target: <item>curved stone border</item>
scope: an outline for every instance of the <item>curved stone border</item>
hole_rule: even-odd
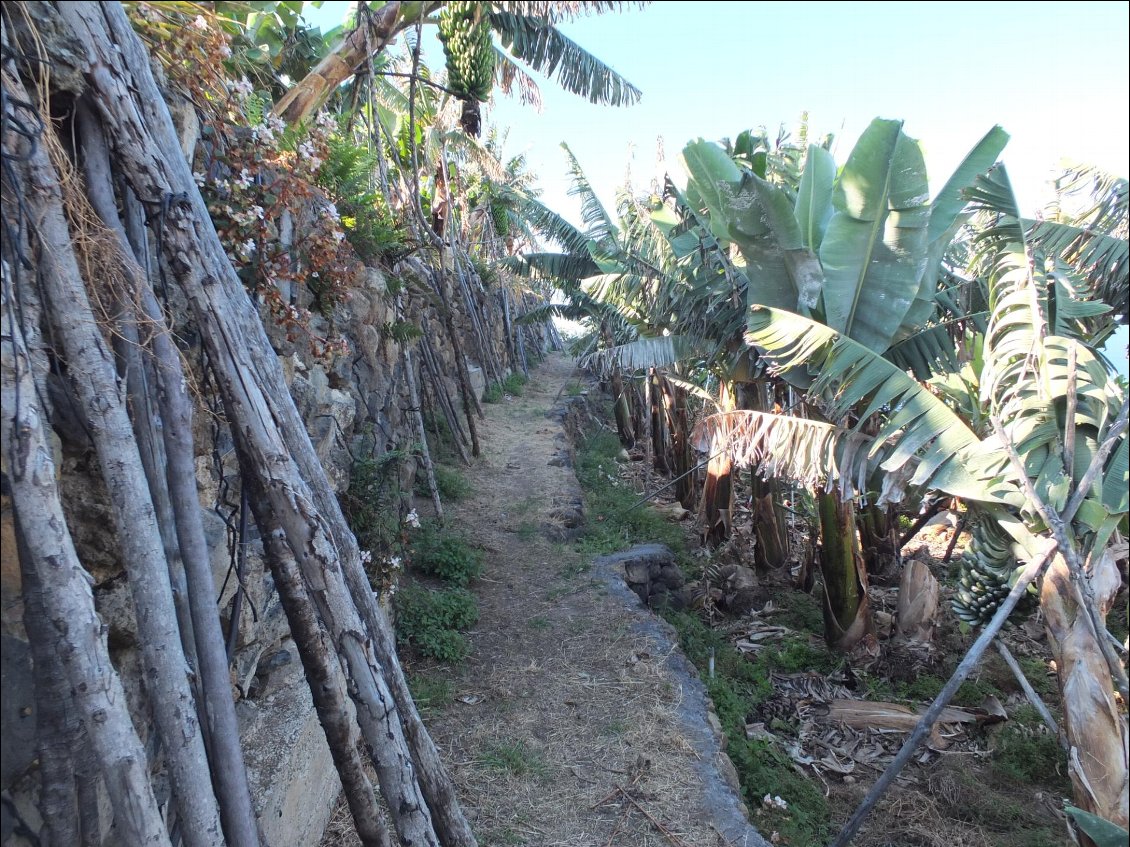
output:
[[[632,631],[649,637],[656,646],[657,655],[665,656],[664,665],[681,687],[682,693],[677,711],[680,728],[697,755],[695,767],[702,781],[703,805],[709,809],[713,826],[734,847],[772,847],[749,821],[747,808],[742,800],[738,774],[732,762],[724,751],[725,737],[709,696],[695,668],[682,652],[675,629],[648,609],[627,582],[624,563],[647,558],[650,552],[673,560],[673,554],[663,544],[637,545],[627,551],[597,558],[593,563],[593,571],[607,587],[609,594],[620,601],[633,619]],[[585,396],[560,399],[547,416],[562,423],[565,435],[555,463],[573,468],[575,457],[574,441],[592,417]]]

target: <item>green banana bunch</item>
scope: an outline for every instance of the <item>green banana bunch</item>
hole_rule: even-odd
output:
[[[448,87],[462,100],[488,101],[492,89],[495,59],[489,22],[490,4],[486,2],[472,2],[468,0],[456,0],[446,4],[439,14],[439,36],[444,48],[448,78]]]
[[[1021,568],[1012,552],[1012,540],[991,517],[978,522],[973,530],[971,542],[963,554],[959,565],[957,591],[952,603],[955,612],[960,620],[973,626],[982,626],[987,624],[1010,591],[1012,578]],[[1016,611],[1031,607],[1031,597],[1024,597]]]

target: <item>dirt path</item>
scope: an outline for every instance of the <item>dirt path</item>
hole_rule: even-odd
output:
[[[571,360],[556,354],[533,373],[523,395],[488,407],[482,457],[466,472],[474,494],[450,508],[449,522],[486,553],[484,576],[474,585],[482,617],[470,635],[472,653],[460,667],[423,670],[424,678],[443,691],[443,705],[430,711],[427,721],[459,784],[464,805],[481,844],[580,847],[677,845],[700,846],[765,844],[740,818],[734,793],[718,776],[716,736],[708,727],[701,685],[688,672],[663,629],[606,568],[594,568],[553,530],[568,517],[581,496],[572,469],[551,464],[564,444],[561,422],[547,415],[577,378]],[[630,785],[632,801],[615,790]]]

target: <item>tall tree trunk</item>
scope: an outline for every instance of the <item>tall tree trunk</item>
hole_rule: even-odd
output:
[[[70,696],[70,688],[61,657],[56,652],[58,644],[53,635],[43,594],[43,587],[25,538],[17,520],[16,535],[24,606],[23,621],[33,662],[34,676],[37,753],[39,758],[40,788],[39,807],[44,824],[43,840],[45,847],[71,847],[80,843],[81,831],[76,780],[76,759],[83,743],[80,723]]]
[[[326,638],[291,551],[280,538],[278,524],[259,524],[265,555],[312,693],[312,698],[346,797],[359,839],[364,847],[391,847],[391,838],[379,814],[374,790],[364,771],[357,748],[356,725],[351,716],[343,692],[343,681],[326,646]],[[269,512],[261,511],[262,520],[269,520]]]
[[[820,522],[821,547],[819,561],[824,587],[824,607],[825,641],[832,650],[847,652],[857,645],[866,635],[874,635],[874,628],[867,591],[867,572],[857,536],[853,502],[840,499],[838,490],[817,493]]]
[[[52,451],[43,429],[47,421],[31,373],[30,359],[20,323],[11,315],[15,309],[5,261],[0,300],[0,323],[6,328],[0,365],[0,448],[4,452],[13,505],[29,553],[27,566],[36,572],[37,583],[25,583],[25,589],[51,586],[40,594],[53,643],[46,646],[61,661],[75,705],[84,722],[115,813],[115,824],[124,844],[172,847],[149,778],[147,757],[129,716],[120,678],[111,664],[102,623],[95,612],[90,577],[79,561],[66,524],[58,492]],[[24,308],[23,319],[36,320],[39,316]]]
[[[276,104],[273,112],[287,123],[293,125],[310,118],[340,84],[352,76],[358,66],[371,55],[375,55],[387,46],[399,32],[415,23],[417,19],[439,4],[424,2],[389,2],[365,18],[367,25],[356,29],[328,54]]]
[[[1069,569],[1061,556],[1057,556],[1044,579],[1041,592],[1041,607],[1045,616],[1045,625],[1056,666],[1064,708],[1064,726],[1070,746],[1069,773],[1074,789],[1074,801],[1078,807],[1104,818],[1125,829],[1130,827],[1128,819],[1129,756],[1127,721],[1124,707],[1119,707],[1111,681],[1111,674],[1097,641],[1097,637],[1088,615],[1079,601],[1078,587],[1073,585]],[[1089,577],[1095,594],[1100,625],[1104,623],[1121,587],[1121,576],[1109,550],[1095,555],[1095,564]]]
[[[139,265],[133,260],[130,246],[114,205],[108,150],[97,118],[84,109],[80,113],[88,192],[96,212],[117,238],[124,273],[132,279],[123,299],[144,313],[144,320],[139,323],[146,338],[138,338],[151,353],[156,370],[163,438],[162,453],[167,459],[167,477],[162,467],[159,481],[165,483],[179,556],[185,570],[191,625],[200,682],[201,717],[207,729],[208,752],[219,798],[224,833],[231,847],[257,847],[260,842],[242,751],[224,639],[216,603],[217,596],[196,483],[191,400],[188,395],[181,359],[164,324],[165,318]]]
[[[729,450],[724,449],[721,443],[712,443],[707,466],[700,511],[702,517],[704,542],[712,547],[729,538],[733,505],[732,466]],[[720,412],[733,411],[735,404],[732,384],[724,381],[720,387],[718,406]]]
[[[185,205],[173,204],[166,217],[163,257],[184,290],[221,384],[228,413],[240,445],[252,458],[245,466],[272,496],[269,504],[284,529],[314,596],[325,591],[318,580],[321,572],[331,577],[342,569],[368,628],[373,647],[396,700],[418,776],[445,847],[473,845],[476,841],[461,813],[452,784],[413,705],[395,653],[395,637],[372,592],[354,539],[288,390],[278,358],[269,345],[261,321],[222,249],[191,173],[181,155],[169,113],[149,69],[148,56],[117,4],[60,6],[60,14],[89,54],[88,78],[119,164],[140,197],[185,196]],[[317,562],[309,557],[310,540],[316,541]],[[395,735],[386,741],[394,747],[400,742]],[[348,645],[339,640],[336,648],[347,652]],[[351,649],[352,658],[361,658],[360,649]]]
[[[661,382],[664,407],[671,435],[672,471],[676,476],[675,495],[684,508],[690,509],[694,507],[696,492],[695,487],[694,456],[689,437],[689,426],[686,390],[663,378]]]
[[[204,746],[189,685],[164,550],[138,448],[124,404],[112,358],[93,314],[72,246],[72,238],[63,210],[59,177],[47,154],[51,141],[45,134],[25,165],[29,204],[37,218],[38,258],[45,291],[74,389],[88,419],[102,472],[109,492],[118,538],[135,607],[141,651],[150,702],[161,739],[186,842],[192,847],[219,847],[223,839]],[[23,95],[17,82],[12,93]]]
[[[614,414],[617,426],[618,434],[622,446],[628,449],[635,446],[636,436],[635,431],[632,425],[632,416],[619,366],[613,361],[611,368],[610,383],[614,406]],[[608,349],[616,345],[610,328],[605,321],[601,328],[603,342]]]

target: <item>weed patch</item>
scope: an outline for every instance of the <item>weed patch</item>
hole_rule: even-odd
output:
[[[456,662],[465,658],[470,647],[462,632],[478,621],[478,609],[473,595],[464,589],[450,589],[435,591],[415,585],[407,587],[396,595],[397,633],[400,644],[413,646],[422,655],[443,662]]]
[[[489,769],[508,772],[516,776],[531,776],[543,778],[548,775],[549,769],[539,753],[531,749],[522,741],[495,743],[484,749],[480,758],[481,763]]]
[[[473,548],[461,538],[443,532],[429,525],[416,538],[412,547],[412,558],[415,568],[421,573],[439,578],[453,585],[463,587],[481,574],[483,559],[481,552]]]

